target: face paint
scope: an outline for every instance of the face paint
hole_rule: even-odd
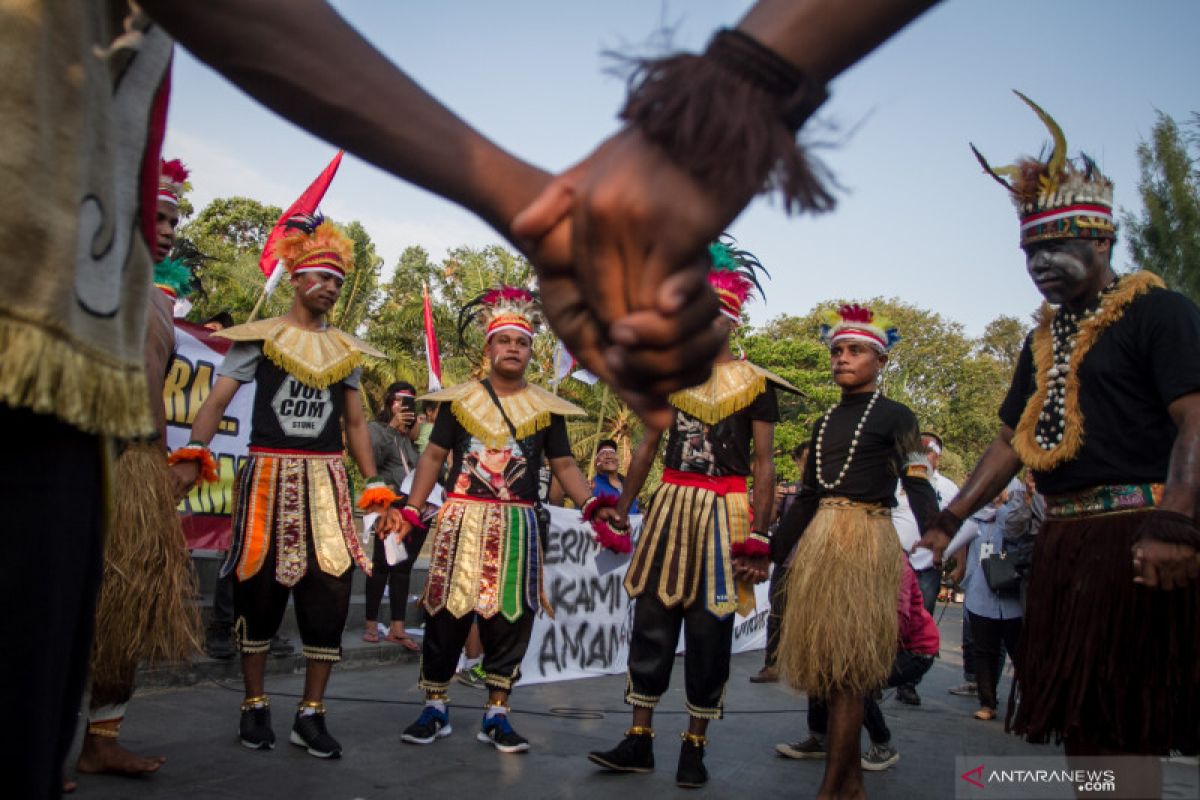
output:
[[[321,289],[321,283],[314,283],[303,293],[307,296],[310,296]]]
[[[1080,295],[1091,294],[1089,289],[1096,272],[1103,266],[1098,259],[1093,259],[1086,243],[1067,240],[1046,242],[1030,246],[1026,249],[1027,271],[1038,289],[1049,303],[1058,304],[1078,299]]]

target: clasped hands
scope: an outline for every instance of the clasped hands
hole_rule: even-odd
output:
[[[547,181],[536,198],[512,220],[511,233],[536,267],[546,318],[577,360],[609,385],[651,428],[664,429],[672,420],[667,395],[706,380],[726,337],[718,322],[719,305],[707,282],[707,248],[752,197],[716,197],[635,128],[624,128],[573,167]]]

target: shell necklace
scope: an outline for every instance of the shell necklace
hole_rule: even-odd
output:
[[[1035,426],[1035,442],[1043,451],[1054,450],[1063,440],[1066,424],[1065,420],[1066,386],[1075,352],[1080,325],[1094,317],[1103,306],[1104,298],[1115,290],[1119,283],[1119,276],[1098,293],[1095,305],[1081,313],[1071,312],[1061,305],[1055,314],[1051,327],[1052,364],[1043,375],[1047,389],[1043,407]]]
[[[823,477],[822,455],[823,449],[823,439],[828,422],[833,412],[840,403],[831,407],[824,416],[817,434],[816,451],[816,478],[821,487],[827,490],[836,489],[844,479],[851,465],[865,423],[872,409],[882,392],[877,388],[872,395],[857,425],[844,463],[836,479],[832,482],[826,482]]]

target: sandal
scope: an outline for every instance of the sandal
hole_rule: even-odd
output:
[[[421,646],[406,634],[397,636],[390,633],[385,638],[386,640],[400,645],[411,652],[420,652]]]
[[[371,643],[380,643],[380,635],[376,629],[365,630],[361,638],[366,642]]]

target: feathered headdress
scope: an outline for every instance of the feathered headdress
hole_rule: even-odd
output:
[[[470,301],[460,311],[458,329],[460,342],[468,326],[474,322],[483,328],[485,342],[494,334],[502,330],[515,330],[525,333],[532,339],[543,321],[540,299],[537,293],[518,287],[502,286],[488,290]]]
[[[158,200],[165,201],[177,206],[184,193],[190,186],[187,181],[190,172],[178,158],[170,161],[160,160],[160,171],[157,195]]]
[[[741,309],[753,290],[757,289],[760,296],[765,297],[758,276],[758,270],[770,275],[753,254],[735,247],[736,241],[731,237],[725,234],[720,240],[709,244],[708,251],[712,265],[707,279],[719,297],[721,313],[737,323],[741,324]]]
[[[282,260],[289,273],[294,274],[311,271],[321,271],[333,273],[343,278],[353,265],[353,241],[319,214],[299,214],[292,216],[284,223],[285,233],[273,246],[273,257]]]
[[[836,310],[826,310],[823,314],[823,322],[820,329],[820,339],[828,348],[840,341],[850,340],[863,342],[882,352],[888,352],[901,338],[897,328],[889,319],[876,316],[870,308],[855,303],[843,305]]]
[[[1112,215],[1113,183],[1101,173],[1093,160],[1081,152],[1078,165],[1068,159],[1065,135],[1052,117],[1025,95],[1014,90],[1015,94],[1037,114],[1052,136],[1053,146],[1048,159],[1025,157],[1008,166],[992,167],[972,143],[971,150],[986,172],[1009,191],[1020,218],[1022,246],[1047,239],[1076,238],[1116,239],[1116,227]]]
[[[185,298],[192,294],[197,287],[197,280],[194,273],[195,269],[211,258],[201,253],[191,241],[182,238],[176,244],[170,256],[154,266],[154,285],[173,299]]]

